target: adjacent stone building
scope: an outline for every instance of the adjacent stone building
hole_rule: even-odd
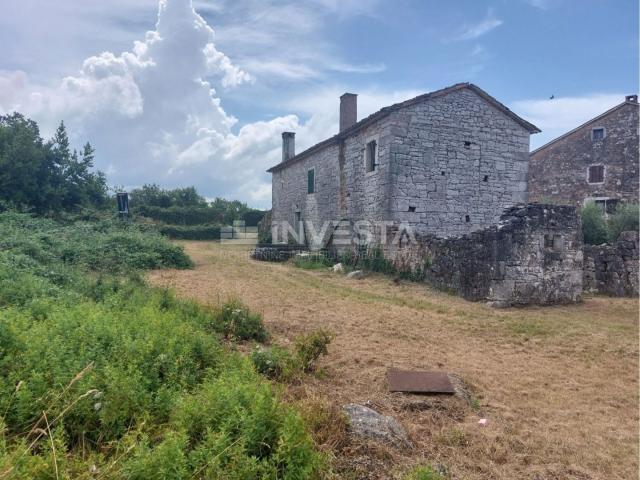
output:
[[[304,225],[304,239],[312,247],[322,247],[333,241],[337,222],[355,223],[365,221],[378,225],[382,222],[403,223],[412,227],[416,233],[443,236],[464,234],[496,224],[505,208],[528,201],[527,178],[529,158],[529,135],[540,131],[474,84],[462,83],[384,108],[357,122],[357,95],[346,93],[340,99],[340,133],[298,154],[294,153],[294,132],[284,132],[282,162],[271,168],[273,224]],[[373,236],[379,238],[384,232],[371,227]]]
[[[624,102],[593,119],[537,149],[531,153],[529,169],[529,193],[531,201],[548,202],[581,206],[587,201],[593,200],[610,213],[619,202],[637,202],[639,193],[639,142],[638,99],[637,95],[628,95]]]

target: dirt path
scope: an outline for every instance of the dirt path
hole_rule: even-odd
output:
[[[310,395],[321,395],[336,404],[371,402],[379,412],[394,415],[407,429],[416,447],[409,451],[383,451],[363,469],[371,471],[368,478],[392,478],[410,464],[421,462],[446,465],[455,478],[474,479],[636,479],[638,466],[638,300],[593,298],[577,306],[497,310],[428,289],[422,284],[397,283],[379,275],[356,281],[325,271],[305,271],[290,265],[250,261],[246,250],[208,242],[184,242],[186,250],[196,263],[194,271],[155,271],[149,276],[153,284],[171,287],[180,294],[214,306],[234,296],[262,314],[277,343],[287,343],[301,333],[325,326],[337,335],[323,364],[329,374],[321,378],[311,378],[305,387]],[[458,374],[473,386],[479,401],[474,407],[438,400],[428,409],[415,411],[416,398],[386,392],[385,372],[390,368],[441,370]],[[489,419],[486,428],[477,424],[480,415]]]

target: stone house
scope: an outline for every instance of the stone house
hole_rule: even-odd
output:
[[[282,162],[268,170],[272,175],[272,224],[304,225],[304,239],[312,247],[321,247],[335,241],[336,223],[371,222],[370,232],[379,240],[385,228],[376,229],[381,222],[408,225],[417,233],[442,237],[465,234],[497,224],[505,208],[528,202],[529,135],[540,131],[480,88],[470,83],[461,83],[389,106],[357,122],[357,95],[346,93],[340,99],[340,132],[300,153],[295,153],[293,132],[283,132]]]
[[[531,201],[548,202],[581,206],[587,201],[592,200],[601,205],[606,212],[611,213],[619,202],[637,202],[639,193],[639,140],[638,99],[637,95],[628,95],[622,103],[541,147],[531,152],[529,170],[529,193]]]

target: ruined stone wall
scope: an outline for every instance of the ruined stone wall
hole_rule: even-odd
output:
[[[409,222],[419,233],[441,236],[460,235],[495,224],[506,207],[528,202],[527,187],[529,132],[509,117],[489,104],[472,90],[464,89],[405,109],[392,115],[391,173],[392,195],[390,206],[390,219]]]
[[[582,205],[586,198],[610,198],[619,199],[629,202],[637,202],[639,193],[638,104],[629,102],[600,119],[589,123],[564,138],[532,153],[530,161],[529,188],[531,201],[549,202],[574,205]],[[592,165],[604,165],[604,183],[588,183],[588,168]],[[605,128],[604,140],[592,141],[592,128]]]
[[[486,301],[497,306],[568,303],[579,301],[582,290],[583,259],[580,220],[574,207],[532,204],[525,206],[514,207],[505,211],[497,225],[461,236],[442,238],[431,236],[421,236],[414,242],[403,245],[387,245],[385,251],[388,258],[400,269],[424,268],[426,282],[440,289],[456,293],[469,300],[476,301]]]
[[[586,293],[601,293],[613,296],[639,296],[639,255],[638,232],[623,232],[613,245],[604,245],[596,246],[584,245],[584,267],[583,288]]]

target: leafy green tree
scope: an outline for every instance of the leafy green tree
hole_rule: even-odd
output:
[[[582,227],[584,240],[585,243],[595,245],[606,243],[608,236],[607,226],[603,210],[593,202],[588,202],[581,210]]]
[[[609,242],[615,242],[623,231],[639,231],[639,220],[640,212],[639,205],[636,203],[619,205],[616,210],[609,218],[608,224]]]
[[[69,138],[63,121],[50,141],[44,142],[40,136],[37,123],[18,113],[4,116],[0,116],[0,200],[7,204],[39,213],[44,213],[76,209],[82,206],[100,206],[105,205],[107,188],[104,174],[93,171],[94,150],[88,142],[80,154],[71,148]]]
[[[18,113],[4,116],[0,116],[0,199],[6,203],[24,207],[30,207],[38,211],[43,210],[46,204],[50,178],[47,162],[47,150],[40,135],[38,126],[35,122]]]

